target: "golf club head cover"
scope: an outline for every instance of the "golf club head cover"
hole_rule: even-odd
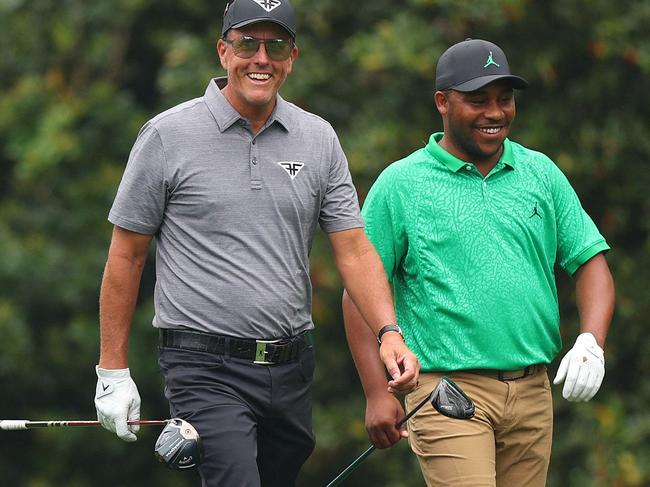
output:
[[[128,425],[127,421],[140,419],[140,407],[141,401],[137,387],[130,375],[129,369],[103,369],[96,365],[96,373],[98,378],[94,400],[98,419],[103,427],[117,434],[118,437],[125,441],[130,442],[137,440],[136,434],[139,430],[139,425]]]
[[[452,380],[445,376],[442,376],[439,383],[433,392],[431,401],[433,406],[440,414],[457,419],[469,419],[473,417],[475,413],[475,407],[473,402]]]
[[[593,334],[587,332],[579,334],[573,347],[562,359],[553,383],[558,384],[564,381],[562,396],[569,401],[588,401],[596,394],[599,389],[605,374],[604,359],[604,352],[597,343]]]
[[[192,468],[198,466],[201,461],[201,441],[198,433],[194,427],[189,423],[179,418],[173,418],[165,427],[159,436],[156,442],[154,451],[156,458],[170,468],[182,470]]]

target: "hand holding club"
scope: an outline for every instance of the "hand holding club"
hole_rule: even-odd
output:
[[[136,386],[130,375],[129,369],[103,369],[97,366],[96,371],[98,378],[95,397],[95,403],[98,419],[103,427],[117,434],[118,437],[127,442],[132,442],[137,440],[136,434],[139,430],[139,425],[135,424],[128,425],[126,421],[136,421],[140,419],[140,408],[141,400]]]
[[[392,446],[403,438],[408,436],[405,424],[398,426],[400,419],[404,417],[404,410],[400,402],[394,395],[389,393],[382,389],[368,398],[366,410],[366,417],[365,424],[368,435],[373,445],[377,448],[384,449]]]
[[[419,376],[420,364],[417,358],[405,343],[401,336],[396,333],[385,334],[381,342],[380,349],[380,357],[392,379],[388,384],[388,391],[395,394],[407,394],[413,391],[417,385]]]

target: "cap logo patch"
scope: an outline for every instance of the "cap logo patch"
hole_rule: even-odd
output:
[[[282,2],[279,0],[252,0],[266,10],[268,12],[270,12],[277,7],[281,5]]]
[[[486,68],[491,65],[493,65],[497,67],[500,67],[500,65],[494,61],[492,51],[490,51],[488,57],[484,66],[484,68]]]
[[[301,162],[285,161],[281,161],[277,163],[285,170],[292,180],[296,177],[299,172],[304,165],[305,164]]]

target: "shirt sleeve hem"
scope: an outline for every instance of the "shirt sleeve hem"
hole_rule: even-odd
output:
[[[152,235],[156,233],[156,228],[146,225],[134,222],[128,220],[111,213],[108,218],[109,222],[121,228],[134,232],[147,235]]]
[[[610,248],[604,240],[600,240],[590,246],[584,250],[573,259],[564,266],[567,273],[571,276],[585,263],[597,254],[603,252],[610,250]]]
[[[364,228],[364,224],[362,219],[354,219],[350,220],[345,220],[326,223],[321,223],[321,227],[325,233],[330,233],[347,230],[355,228]]]

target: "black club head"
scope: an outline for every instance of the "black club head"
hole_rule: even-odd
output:
[[[440,413],[451,418],[460,419],[469,419],[473,417],[475,413],[475,407],[473,402],[452,380],[445,376],[442,376],[438,385],[434,390],[431,396],[431,402],[434,408]]]

